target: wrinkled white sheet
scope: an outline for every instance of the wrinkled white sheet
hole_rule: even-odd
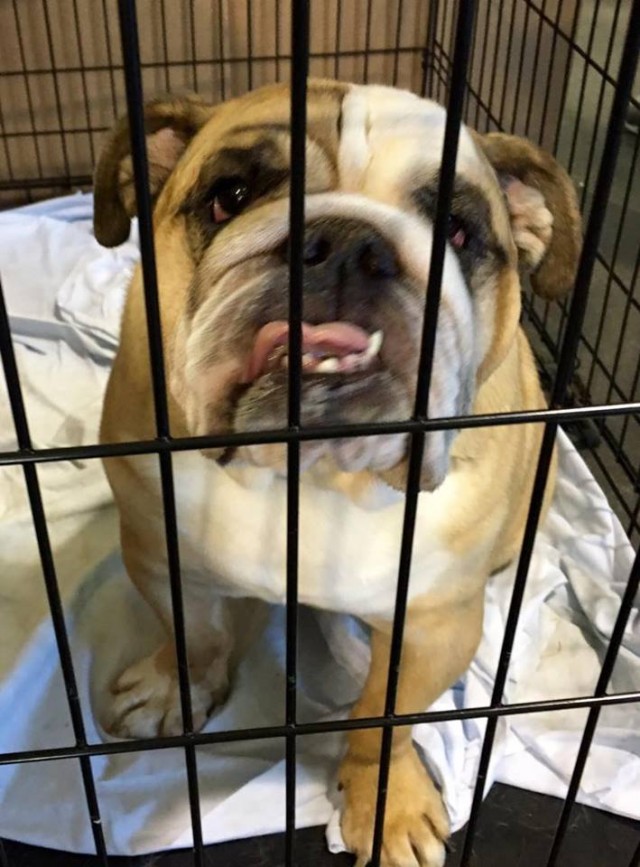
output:
[[[90,232],[91,196],[79,195],[0,215],[0,271],[8,303],[34,444],[39,447],[95,442],[102,394],[115,346],[125,286],[138,254],[134,240],[111,252],[98,247]],[[560,476],[553,507],[537,542],[506,692],[508,702],[589,694],[593,689],[634,553],[595,480],[564,434],[560,436]],[[158,641],[159,627],[126,578],[118,552],[116,517],[99,461],[78,461],[38,466],[89,740],[109,739],[101,728],[107,685],[114,675]],[[0,468],[0,751],[72,745],[72,736],[21,469]],[[191,843],[183,756],[179,749],[96,758],[92,761],[108,847],[112,854],[137,854]],[[284,827],[284,743],[267,740],[198,749],[204,837],[209,842],[279,831]],[[92,852],[92,839],[76,760],[0,767],[0,836],[80,852]],[[368,652],[364,633],[352,619],[301,611],[299,717],[304,721],[344,717],[364,678]],[[587,711],[506,717],[499,724],[489,779],[564,796]],[[604,709],[579,796],[582,802],[640,819],[640,708],[628,705]],[[273,609],[268,632],[256,640],[241,667],[230,701],[207,725],[212,730],[282,723],[284,703],[284,619],[282,609]],[[442,788],[455,828],[468,816],[484,724],[481,720],[417,726],[413,733]],[[329,846],[340,849],[333,776],[342,748],[340,735],[298,739],[297,825],[328,823]],[[500,647],[514,567],[492,578],[488,590],[483,643],[467,676],[436,703],[437,709],[487,704]],[[640,617],[634,611],[612,681],[612,692],[640,688]],[[0,386],[0,449],[16,446],[3,381]]]

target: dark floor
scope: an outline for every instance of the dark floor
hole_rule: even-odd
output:
[[[497,784],[492,790],[483,808],[474,849],[473,867],[544,867],[562,803],[556,799]],[[571,825],[558,863],[559,867],[640,867],[640,823],[620,818],[610,814],[579,806],[574,809]],[[283,835],[265,837],[207,847],[204,864],[218,867],[282,867]],[[97,860],[87,856],[76,856],[9,842],[5,843],[6,867],[95,867]],[[297,835],[297,863],[302,867],[348,867],[353,863],[350,855],[332,856],[326,852],[323,828],[300,830]],[[111,858],[112,867],[193,867],[193,857],[189,853],[173,853],[142,858]],[[446,867],[458,867],[463,836],[462,831],[453,838],[453,850]]]

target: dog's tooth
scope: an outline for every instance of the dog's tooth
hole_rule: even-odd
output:
[[[335,357],[328,357],[316,365],[315,370],[316,373],[334,373],[338,371],[340,364],[339,360]]]
[[[383,340],[383,330],[379,330],[371,334],[368,346],[364,353],[368,360],[376,356],[380,351]]]

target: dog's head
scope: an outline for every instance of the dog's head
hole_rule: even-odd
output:
[[[192,97],[152,103],[145,110],[161,301],[165,326],[170,323],[172,347],[168,362],[172,392],[193,435],[283,427],[287,423],[290,139],[290,96],[286,86],[271,86],[213,108]],[[302,423],[309,425],[399,420],[412,413],[446,114],[436,103],[390,88],[311,81],[308,94],[303,309]],[[571,182],[555,161],[526,141],[503,135],[479,135],[461,128],[428,415],[453,416],[470,411],[476,389],[504,360],[514,340],[520,312],[520,270],[530,270],[535,290],[550,298],[571,288],[579,247],[579,219]],[[126,123],[120,123],[106,143],[95,176],[95,230],[98,241],[111,246],[126,240],[135,205]],[[303,443],[303,466],[330,452],[344,470],[371,469],[398,483],[406,457],[407,436],[397,435]],[[451,434],[443,432],[427,436],[422,481],[425,489],[435,488],[446,475]],[[254,463],[284,466],[284,446],[264,445],[243,450]]]

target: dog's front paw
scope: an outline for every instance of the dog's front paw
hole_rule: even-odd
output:
[[[390,769],[380,867],[443,867],[446,856],[445,842],[449,835],[449,822],[441,797],[413,749],[412,747],[401,755],[393,758]],[[365,763],[346,755],[340,770],[340,782],[343,788],[345,799],[341,823],[342,834],[346,847],[357,856],[356,867],[364,867],[371,858],[379,768],[378,763]]]
[[[108,730],[115,736],[125,738],[142,738],[160,735],[167,736],[182,734],[183,730],[179,685],[172,647],[167,645],[125,670],[110,688],[113,697]],[[190,671],[191,701],[194,730],[200,729],[214,708],[225,700],[228,692],[228,678],[226,666],[221,660],[219,664],[210,666],[203,676]]]

